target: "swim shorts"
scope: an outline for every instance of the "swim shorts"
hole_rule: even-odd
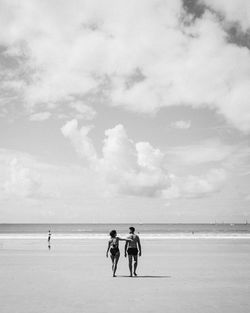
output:
[[[138,253],[138,249],[136,248],[128,248],[127,252],[129,256],[130,255],[136,256]]]

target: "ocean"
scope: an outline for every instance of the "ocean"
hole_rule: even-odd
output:
[[[110,224],[86,224],[80,223],[78,224],[0,224],[0,238],[12,239],[23,239],[28,238],[39,239],[46,238],[49,230],[50,230],[54,239],[107,239],[111,230],[116,228],[118,236],[125,237],[128,233],[128,229],[130,226],[134,226],[138,235],[143,239],[193,239],[201,238],[208,239],[218,238],[223,239],[231,238],[234,239],[250,239],[250,224],[169,224]]]

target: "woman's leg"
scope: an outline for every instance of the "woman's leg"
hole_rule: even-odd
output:
[[[113,274],[114,278],[116,273],[117,268],[118,260],[119,262],[120,253],[117,253],[114,258]]]
[[[110,258],[111,256],[112,266],[112,273],[114,270],[114,263],[115,255],[114,257],[111,253]]]

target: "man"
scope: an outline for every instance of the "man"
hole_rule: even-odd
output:
[[[130,226],[129,231],[130,234],[127,239],[130,239],[130,241],[126,241],[125,248],[125,256],[126,258],[128,253],[129,268],[130,272],[130,277],[132,277],[132,271],[135,277],[136,275],[137,277],[136,269],[137,271],[138,259],[138,252],[140,257],[142,253],[139,235],[134,234],[135,230],[135,228]],[[134,271],[132,264],[134,258]]]

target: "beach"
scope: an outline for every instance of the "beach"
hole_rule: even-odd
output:
[[[120,247],[121,255],[116,278],[112,277],[110,260],[105,257],[107,241],[102,239],[69,240],[71,239],[52,240],[50,251],[47,245],[46,239],[0,239],[0,299],[1,313],[34,313],[49,312],[53,313],[106,312],[180,312],[191,313],[208,312],[245,313],[249,312],[250,300],[249,296],[250,288],[250,239],[186,239],[142,240],[143,255],[139,260],[138,277],[128,278],[127,260],[123,256],[123,243]]]

